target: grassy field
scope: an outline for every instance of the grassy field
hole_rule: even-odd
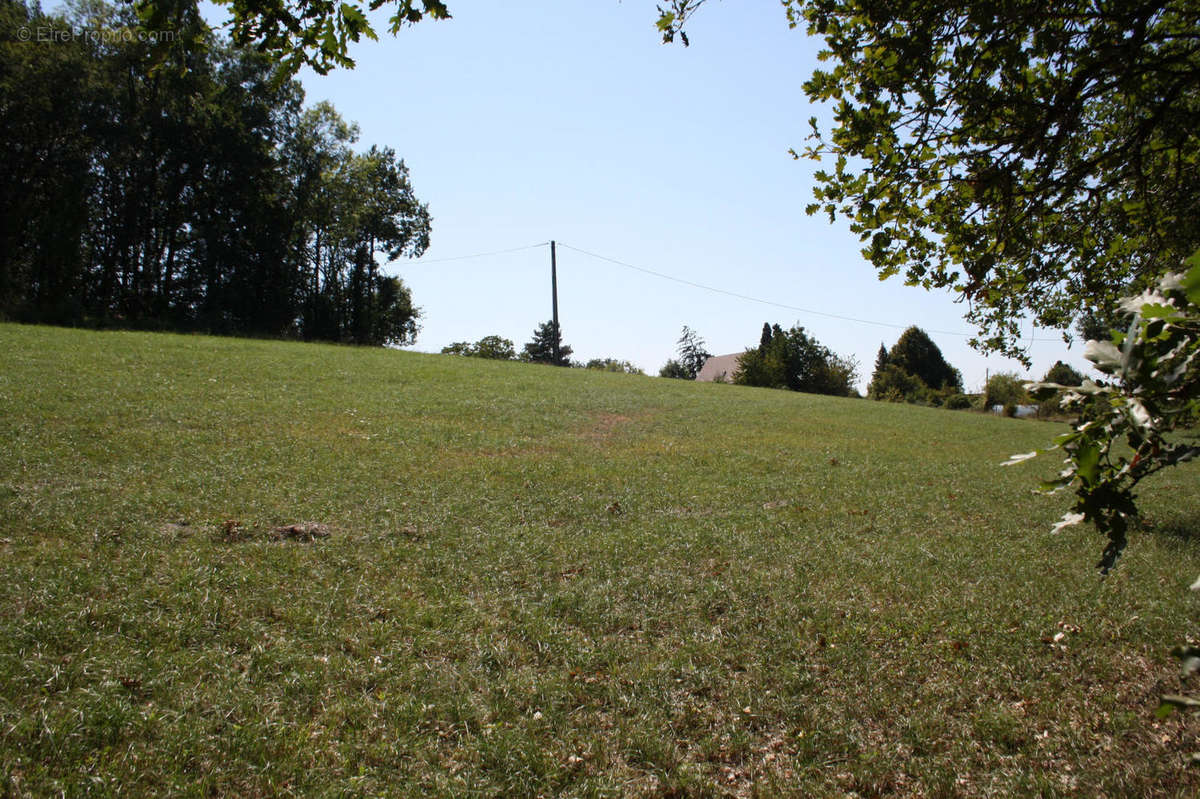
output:
[[[1045,444],[1058,429],[1052,424],[785,392],[385,351],[184,336],[88,332],[1,325],[0,338],[0,795],[593,796],[813,796],[1196,795],[1200,773],[1183,765],[1200,732],[1195,718],[1154,719],[1159,694],[1179,689],[1169,647],[1194,629],[1198,598],[1186,589],[1200,571],[1200,469],[1164,473],[1143,491],[1146,522],[1114,576],[1101,581],[1093,569],[1103,543],[1086,527],[1050,534],[1069,499],[1031,494],[1037,480],[1058,470],[1053,458],[1000,469],[1007,456]],[[305,541],[273,531],[300,521],[325,525],[329,536]]]

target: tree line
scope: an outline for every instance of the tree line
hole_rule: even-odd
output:
[[[584,362],[570,359],[574,349],[562,342],[561,327],[551,320],[538,325],[531,338],[518,353],[512,340],[496,335],[488,335],[475,342],[459,341],[443,347],[440,353],[495,360],[512,361],[633,374],[644,374],[640,368],[628,361],[611,358],[594,358]]]
[[[971,409],[992,410],[998,405],[1006,415],[1014,415],[1018,405],[1036,402],[1016,373],[1003,372],[992,375],[985,384],[983,395],[973,398],[965,394],[960,370],[952,366],[929,335],[918,326],[909,326],[890,349],[881,343],[866,394],[868,399],[941,407],[953,410]],[[787,389],[807,393],[858,397],[859,362],[851,356],[839,356],[797,325],[786,331],[776,324],[764,323],[758,348],[748,348],[740,357],[731,381],[740,385]],[[670,360],[659,375],[694,380],[708,356],[703,340],[686,326],[678,344],[679,360]],[[1049,369],[1042,381],[1070,388],[1083,384],[1084,377],[1061,360]],[[1038,407],[1038,416],[1057,415],[1061,393],[1044,400]]]
[[[952,366],[929,335],[918,326],[909,326],[890,349],[881,343],[865,397],[878,401],[901,402],[960,410],[966,409],[993,410],[998,406],[1007,416],[1015,415],[1018,406],[1036,402],[1020,377],[1010,372],[999,372],[988,378],[982,394],[972,397],[965,394],[960,370]],[[748,348],[737,358],[737,365],[729,379],[734,384],[845,397],[859,397],[856,385],[860,377],[857,358],[837,354],[797,325],[785,330],[779,324],[763,323],[758,346]],[[552,320],[539,325],[521,351],[507,338],[491,334],[475,342],[457,341],[440,350],[444,354],[601,370],[642,375],[642,370],[624,359],[595,358],[585,362],[570,359],[573,349],[562,342],[561,331]],[[695,381],[711,355],[699,333],[685,324],[676,343],[676,358],[670,358],[659,371],[660,377]],[[1043,382],[1070,388],[1081,385],[1085,377],[1060,360],[1044,375]],[[1057,416],[1061,392],[1038,403],[1038,416]]]
[[[764,323],[758,347],[745,350],[738,358],[738,364],[731,381],[740,385],[787,389],[809,393],[819,393],[840,396],[857,396],[854,385],[858,378],[858,363],[851,357],[838,356],[797,325],[786,331],[777,324]],[[703,339],[694,331],[685,325],[677,345],[678,359],[669,359],[660,371],[660,377],[695,380],[710,356]]]
[[[165,43],[136,35],[138,19],[128,6],[70,2],[61,15],[49,15],[21,0],[6,0],[0,8],[4,30],[26,30],[28,42],[9,36],[0,45],[0,136],[6,156],[0,164],[0,317],[27,322],[187,330],[377,344],[412,342],[419,314],[404,283],[381,273],[378,260],[420,255],[429,245],[431,215],[414,194],[404,162],[388,146],[355,151],[359,131],[326,102],[306,108],[300,84],[282,77],[270,58],[220,39],[203,24],[193,4]]]

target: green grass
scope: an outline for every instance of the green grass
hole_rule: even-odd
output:
[[[1101,581],[1093,569],[1103,543],[1085,527],[1049,533],[1069,500],[1029,490],[1058,467],[1052,458],[1000,469],[1007,456],[1045,444],[1058,428],[1051,424],[783,392],[376,350],[182,336],[87,332],[6,325],[0,327],[0,771],[7,794],[239,796],[1008,795],[1195,795],[1200,776],[1182,764],[1200,732],[1195,718],[1154,719],[1159,694],[1179,689],[1169,647],[1193,630],[1197,598],[1185,589],[1200,571],[1200,473],[1195,466],[1160,475],[1143,492],[1146,522],[1115,574]],[[274,539],[271,528],[295,522],[322,522],[333,534],[311,543]]]

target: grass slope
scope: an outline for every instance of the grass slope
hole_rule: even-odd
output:
[[[1200,730],[1193,719],[1153,720],[1158,694],[1178,688],[1167,650],[1190,626],[1197,605],[1186,587],[1200,570],[1195,541],[1200,493],[1196,467],[1163,474],[1143,492],[1150,530],[1138,534],[1116,574],[1102,582],[1092,569],[1102,544],[1087,528],[1049,534],[1067,499],[1030,493],[1053,459],[1001,470],[1000,461],[1049,441],[1052,425],[870,402],[399,352],[196,337],[75,331],[2,325],[0,339],[0,774],[10,795],[716,795],[1194,795],[1200,779],[1181,764]],[[322,522],[333,535],[313,542],[272,539],[271,528],[295,522]]]

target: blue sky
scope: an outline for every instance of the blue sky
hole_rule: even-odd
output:
[[[563,335],[577,358],[617,357],[653,373],[672,355],[683,324],[697,330],[715,354],[735,352],[757,343],[763,321],[803,325],[827,347],[860,360],[865,384],[881,341],[890,346],[909,323],[924,327],[963,374],[967,389],[979,389],[986,371],[1023,371],[1016,362],[977,354],[965,344],[970,330],[951,295],[879,281],[844,222],[806,216],[816,164],[792,159],[787,150],[804,148],[809,116],[828,117],[828,109],[810,106],[801,85],[814,68],[820,42],[788,27],[782,7],[768,0],[706,4],[690,26],[691,47],[660,44],[654,4],[643,0],[563,0],[503,3],[451,0],[452,21],[422,23],[390,37],[382,14],[376,17],[381,40],[354,46],[355,69],[300,76],[310,103],[327,99],[361,128],[360,146],[390,145],[406,160],[417,195],[429,204],[433,219],[432,245],[423,260],[394,262],[386,270],[405,279],[424,315],[416,350],[436,352],[449,342],[499,334],[521,346],[550,314],[548,246],[479,258],[442,260],[557,241],[574,248],[684,279],[796,308],[868,320],[871,325],[747,301],[661,279],[558,247],[559,304]],[[1082,369],[1081,345],[1068,350],[1052,331],[1039,331],[1031,350],[1036,378],[1060,357]]]

